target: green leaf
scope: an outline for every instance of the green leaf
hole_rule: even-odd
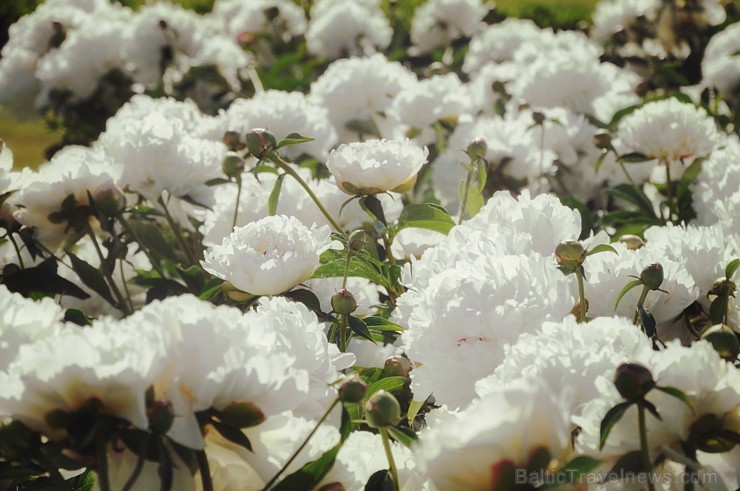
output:
[[[423,401],[410,400],[409,407],[407,414],[407,418],[409,426],[413,428],[413,423],[415,419],[419,412],[427,401],[428,398]]]
[[[376,316],[369,316],[362,319],[368,327],[373,330],[380,331],[389,331],[398,332],[405,331],[406,328],[394,323],[389,320],[382,317]]]
[[[612,476],[636,475],[640,473],[649,471],[651,469],[644,469],[642,462],[642,455],[640,450],[636,450],[623,455],[619,458],[612,469],[608,472],[607,477]]]
[[[599,449],[601,450],[605,444],[609,434],[614,426],[621,418],[627,410],[632,404],[632,402],[624,402],[618,404],[610,409],[606,414],[600,424],[600,438]]]
[[[729,280],[731,280],[735,273],[740,267],[740,259],[733,259],[727,266],[725,270],[725,278]]]
[[[375,221],[379,221],[385,226],[387,226],[387,223],[382,205],[379,199],[375,196],[367,196],[360,198],[359,203],[362,209],[368,213]]]
[[[587,256],[589,256],[604,252],[611,252],[617,254],[617,251],[611,246],[607,244],[600,244],[587,252]]]
[[[560,474],[564,474],[568,478],[577,478],[592,471],[601,465],[602,461],[593,458],[585,455],[581,455],[576,457],[562,467],[558,472]]]
[[[291,491],[307,489],[313,489],[326,476],[333,466],[338,452],[343,442],[340,443],[326,452],[318,459],[305,465],[299,470],[289,475],[272,488],[272,491]]]
[[[647,400],[643,398],[639,403],[640,404],[646,409],[657,419],[662,421],[662,418],[659,413],[657,409],[652,403]]]
[[[616,299],[614,309],[616,310],[622,298],[627,292],[636,287],[641,285],[641,281],[639,280],[634,280],[630,282],[621,290]]]
[[[436,231],[446,235],[455,224],[449,214],[443,207],[432,204],[413,204],[405,207],[400,216],[395,229],[396,233],[406,228],[419,228]]]
[[[253,451],[251,443],[248,437],[238,428],[214,420],[208,421],[225,439],[250,451],[251,452]]]
[[[141,242],[141,246],[152,252],[155,258],[168,260],[172,262],[177,262],[177,257],[174,252],[174,248],[170,246],[164,238],[162,229],[153,222],[132,219],[127,222],[133,230],[136,236]],[[132,241],[135,238],[131,237]]]
[[[281,190],[282,184],[286,175],[285,173],[278,176],[269,197],[268,203],[269,207],[269,215],[274,216],[277,208]]]
[[[380,131],[371,116],[367,119],[354,119],[349,121],[345,124],[345,128],[350,131],[352,131],[361,135],[368,135],[375,136],[381,139],[381,135]]]
[[[198,298],[202,300],[208,301],[221,291],[223,280],[219,278],[214,278],[207,282]]]
[[[653,158],[637,152],[633,152],[627,154],[621,155],[618,160],[624,163],[640,163],[652,160],[654,160]]]
[[[283,294],[283,296],[305,305],[308,309],[318,313],[322,313],[320,302],[317,296],[311,291],[307,289],[296,289]]]
[[[727,295],[720,295],[711,302],[709,311],[709,315],[711,320],[713,324],[719,324],[723,322],[727,311],[727,307],[729,299]]]
[[[691,402],[687,395],[681,390],[675,387],[669,387],[655,386],[655,390],[656,389],[669,395],[679,400],[685,404],[690,408],[693,414],[694,412]]]
[[[405,377],[397,376],[383,378],[369,385],[365,397],[366,401],[371,395],[380,390],[384,390],[388,392],[396,391],[402,389],[407,380]]]
[[[84,299],[90,298],[90,295],[68,280],[59,276],[56,272],[57,268],[55,258],[49,258],[41,263],[37,266],[17,271],[3,276],[3,282],[10,292],[19,293],[25,297],[29,297],[33,291],[45,294],[55,294],[71,296],[75,298]]]
[[[607,151],[603,151],[602,153],[597,159],[594,164],[595,175],[596,173],[597,175],[599,171],[604,162],[605,158],[608,153]]]
[[[276,148],[279,149],[285,146],[294,145],[306,142],[313,141],[313,138],[303,136],[298,133],[291,133],[288,135],[277,144]]]
[[[411,448],[414,444],[418,442],[418,437],[415,432],[408,428],[400,427],[387,427],[388,431],[390,435],[398,442],[406,447]]]
[[[364,488],[364,491],[392,491],[395,489],[391,473],[386,469],[382,469],[372,474],[368,480]]]
[[[646,309],[642,306],[638,306],[638,314],[643,327],[647,336],[652,338],[656,333],[656,321],[653,315]]]
[[[311,278],[343,277],[345,269],[346,257],[346,251],[342,250],[327,250],[321,256],[321,266],[318,267]],[[387,286],[388,282],[376,269],[355,255],[353,255],[350,261],[349,276],[366,278],[376,284],[383,286]]]
[[[374,343],[377,344],[373,338],[371,333],[364,321],[358,318],[348,314],[348,321],[350,329],[357,335]]]
[[[81,310],[72,308],[66,310],[64,317],[64,322],[70,322],[80,326],[87,326],[91,325],[89,320]]]

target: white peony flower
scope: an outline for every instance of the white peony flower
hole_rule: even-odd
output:
[[[311,17],[306,34],[307,50],[312,54],[332,59],[350,55],[368,55],[385,48],[390,44],[393,32],[389,22],[376,2],[349,2],[330,0],[324,0],[316,3],[311,11]]]
[[[326,163],[327,167],[334,177],[339,188],[349,194],[373,194],[389,191],[401,192],[410,189],[416,181],[417,174],[426,161],[428,154],[428,148],[418,146],[407,139],[400,140],[373,140],[344,144],[331,153]]]
[[[254,295],[272,295],[286,292],[303,281],[309,279],[319,264],[319,255],[330,246],[329,235],[331,230],[326,226],[318,228],[313,226],[309,229],[294,217],[272,216],[250,223],[243,227],[237,227],[229,236],[224,237],[221,245],[217,245],[205,252],[205,259],[201,263],[205,270],[230,282],[239,289]]]
[[[306,20],[303,10],[297,5],[289,0],[258,0],[247,2],[240,0],[217,0],[214,4],[211,16],[215,25],[226,26],[226,30],[231,37],[235,38],[244,33],[274,35],[274,24],[281,25],[293,36],[298,36],[304,34],[306,27]],[[272,9],[277,10],[275,18],[268,16]]]
[[[469,74],[476,73],[489,63],[499,63],[513,60],[515,52],[526,43],[538,43],[541,36],[552,35],[550,30],[540,30],[532,20],[509,18],[502,22],[488,27],[473,37],[463,65],[463,71]]]
[[[648,102],[621,120],[618,131],[621,141],[630,149],[656,159],[672,162],[708,156],[718,143],[718,135],[714,121],[709,117],[704,109],[672,99]]]
[[[718,223],[731,235],[740,235],[740,140],[735,137],[728,139],[726,148],[714,151],[709,158],[702,163],[702,171],[692,185],[694,198],[693,205],[697,213],[697,220],[700,224],[707,225]]]
[[[429,51],[437,47],[448,45],[451,41],[459,38],[472,36],[478,28],[481,21],[488,11],[488,7],[479,0],[430,0],[416,9],[411,28],[411,42],[424,52]]]
[[[594,27],[593,32],[594,39],[600,43],[604,43],[610,40],[613,35],[629,29],[631,25],[637,18],[642,16],[651,21],[655,21],[661,5],[660,0],[604,0],[597,4],[592,17]]]
[[[740,88],[740,58],[735,54],[740,48],[740,21],[726,27],[711,38],[706,47],[702,64],[703,85],[717,87],[725,97],[732,97]]]
[[[540,383],[515,384],[502,388],[475,401],[465,410],[439,421],[421,436],[421,444],[415,448],[416,457],[425,473],[437,489],[489,490],[495,487],[493,479],[497,465],[508,462],[517,468],[526,468],[533,450],[544,448],[549,452],[551,457],[561,463],[567,462],[570,452],[570,427],[567,407],[553,391]]]

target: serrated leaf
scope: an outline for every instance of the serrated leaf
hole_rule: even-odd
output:
[[[636,287],[641,285],[641,280],[633,280],[628,283],[620,292],[616,298],[614,310],[616,310],[622,298],[627,292]]]
[[[268,202],[269,215],[274,216],[276,212],[280,195],[281,190],[284,179],[287,174],[282,174],[278,176],[275,182],[272,190],[269,197]]]
[[[393,392],[402,389],[407,380],[405,377],[397,376],[383,378],[369,385],[365,397],[366,401],[371,395],[380,390],[384,390],[387,392]]]
[[[303,136],[298,133],[291,133],[288,135],[277,144],[276,148],[279,149],[285,146],[294,145],[306,142],[313,141],[313,138]]]
[[[455,224],[453,220],[445,209],[437,205],[431,204],[413,204],[405,207],[400,216],[395,229],[396,233],[405,228],[419,228],[436,231],[446,235]]]
[[[731,280],[735,273],[740,267],[740,259],[734,259],[729,263],[725,269],[725,275],[726,279]]]
[[[418,442],[418,437],[415,432],[408,428],[390,426],[386,429],[388,429],[388,433],[392,436],[394,440],[408,448],[411,448],[414,444]]]
[[[627,410],[632,404],[632,402],[624,402],[618,404],[610,409],[603,418],[600,424],[600,433],[599,450],[603,449],[609,434],[615,425],[621,418]]]
[[[377,344],[373,338],[371,333],[364,321],[352,315],[348,315],[348,321],[350,329],[357,335],[374,343],[372,344]]]
[[[587,256],[589,256],[604,252],[611,252],[617,254],[617,251],[611,246],[607,244],[600,244],[587,252]]]
[[[338,452],[343,442],[340,443],[323,454],[320,458],[305,465],[299,470],[289,475],[270,489],[273,491],[291,491],[307,489],[312,489],[326,476],[333,466]]]
[[[691,402],[687,395],[681,390],[675,387],[671,387],[655,386],[655,390],[656,389],[669,395],[679,400],[685,404],[690,408],[693,414],[694,411]]]

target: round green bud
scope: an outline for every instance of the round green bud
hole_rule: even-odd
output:
[[[358,378],[353,378],[343,383],[340,387],[338,393],[341,402],[354,403],[360,402],[366,394],[368,385]]]
[[[382,389],[373,394],[367,401],[364,407],[365,413],[365,419],[369,427],[377,429],[395,425],[401,420],[401,408],[396,398],[391,394]]]
[[[736,284],[732,281],[723,276],[715,280],[712,285],[708,294],[720,296],[729,295],[734,295],[736,287]]]
[[[227,177],[234,178],[241,175],[244,170],[245,166],[245,162],[239,156],[232,154],[226,156],[222,163],[222,170]]]
[[[242,143],[239,133],[234,131],[227,131],[224,135],[223,142],[227,147],[231,151],[236,151],[244,149],[245,147],[244,143]]]
[[[174,412],[171,403],[166,401],[155,401],[147,406],[147,415],[149,424],[149,428],[153,433],[163,435],[169,431],[174,421]]]
[[[348,240],[348,244],[349,248],[352,252],[358,252],[364,249],[368,242],[368,238],[366,233],[362,230],[355,230],[350,236]]]
[[[587,252],[580,241],[572,240],[567,240],[558,244],[555,251],[556,260],[561,267],[569,272],[573,272],[580,267],[586,257]]]
[[[661,264],[657,263],[654,263],[644,268],[640,275],[640,282],[651,290],[656,290],[660,288],[664,278],[663,268]]]
[[[276,147],[277,143],[275,136],[267,130],[262,128],[258,128],[249,131],[246,135],[246,146],[250,154],[260,159],[266,151],[272,150]]]
[[[617,389],[624,399],[629,400],[644,396],[656,386],[655,382],[650,371],[646,368],[637,364],[627,363],[619,366],[616,371],[614,383]]]
[[[740,343],[737,334],[728,326],[724,324],[718,324],[709,328],[702,334],[702,338],[709,342],[723,359],[730,361],[736,360],[740,351]]]
[[[593,138],[594,145],[598,148],[603,150],[612,148],[611,137],[608,133],[598,133]]]
[[[105,184],[97,188],[93,196],[93,200],[95,207],[105,215],[110,217],[119,215],[126,207],[126,197],[118,188],[112,185]]]
[[[388,358],[385,362],[383,371],[385,376],[395,376],[408,377],[413,365],[406,357],[395,355]]]
[[[623,244],[630,250],[635,250],[639,249],[645,245],[643,239],[638,236],[634,235],[627,234],[620,237],[619,242]]]
[[[475,161],[480,159],[484,159],[487,153],[487,144],[485,140],[481,138],[477,138],[470,143],[467,148],[466,152],[472,161]]]
[[[357,309],[357,303],[353,294],[345,289],[343,289],[336,292],[331,299],[331,305],[334,312],[345,315],[350,314]]]
[[[540,112],[536,111],[532,113],[532,117],[535,124],[539,126],[540,125],[542,125],[545,121],[545,115]]]

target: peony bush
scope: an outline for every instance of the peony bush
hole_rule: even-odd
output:
[[[507,18],[482,0],[363,1],[217,0],[204,15],[162,1],[134,9],[106,0],[47,0],[12,26],[0,60],[0,107],[22,118],[39,112],[62,138],[37,170],[14,161],[11,147],[0,141],[0,488],[18,490],[501,490],[737,490],[740,484],[740,304],[736,301],[740,251],[740,29],[740,10],[730,2],[602,0],[583,30],[542,28],[530,20]]]

